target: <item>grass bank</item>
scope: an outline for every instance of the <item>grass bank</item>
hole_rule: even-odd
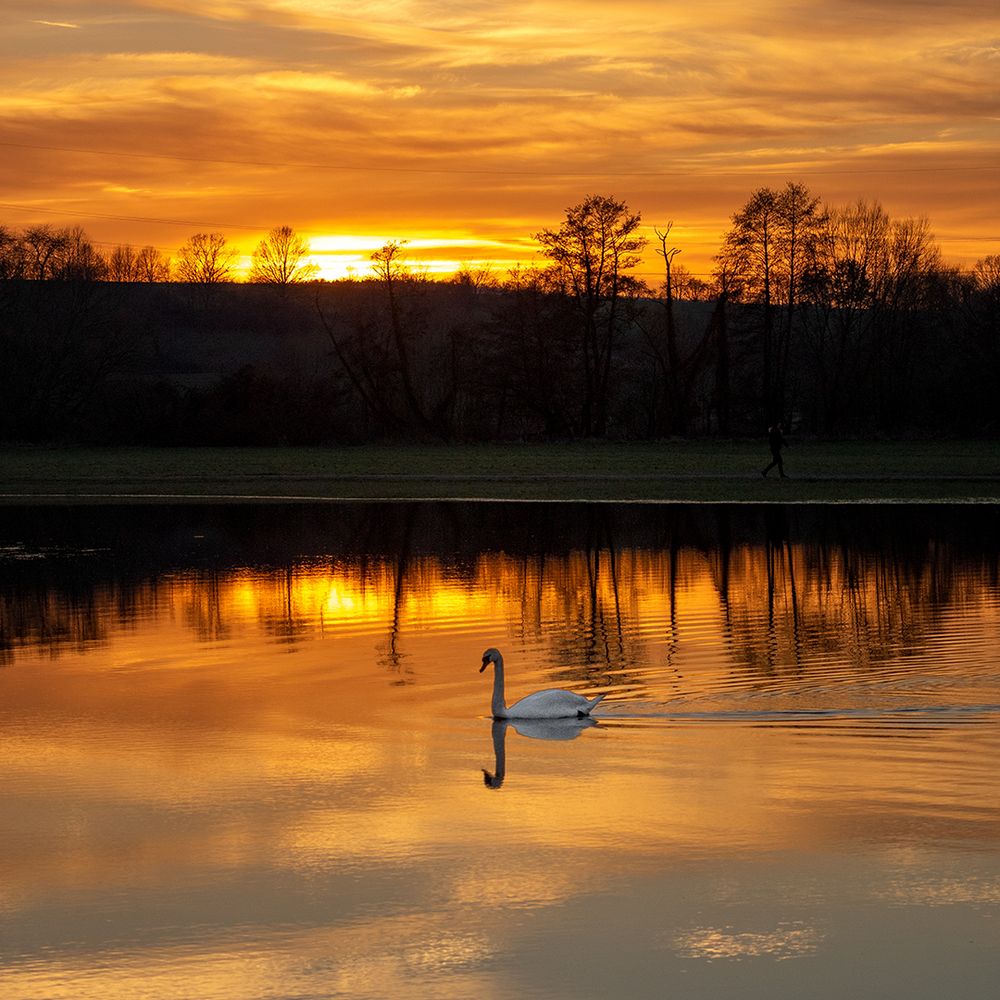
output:
[[[51,449],[0,448],[0,502],[85,500],[308,498],[312,499],[437,498],[728,502],[885,501],[891,500],[1000,502],[1000,445],[993,442],[793,442],[785,454],[788,479],[762,478],[759,471],[769,459],[765,445],[753,442],[671,441],[655,443],[601,443],[320,448]]]

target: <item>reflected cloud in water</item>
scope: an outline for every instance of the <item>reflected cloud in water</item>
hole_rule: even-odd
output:
[[[780,961],[810,956],[816,952],[822,943],[824,935],[816,928],[795,922],[780,925],[772,931],[738,931],[731,927],[714,928],[706,927],[696,928],[678,935],[672,946],[681,957],[710,960],[728,959],[733,960],[765,957]]]
[[[982,928],[998,917],[1000,818],[995,807],[1000,751],[994,706],[1000,704],[1000,527],[993,511],[369,504],[277,507],[10,510],[0,533],[0,842],[0,952],[5,999],[78,998],[81,981],[109,1000],[129,1000],[139,992],[223,1000],[236,996],[395,996],[418,987],[443,998],[503,996],[792,996],[836,968],[835,995],[861,996],[908,968],[912,995],[950,996],[952,957],[959,953],[969,996],[995,990],[996,952]],[[517,653],[517,690],[564,688],[607,694],[598,719],[491,720],[487,739],[483,679],[470,668],[492,641]],[[864,951],[876,934],[895,941],[887,956]]]

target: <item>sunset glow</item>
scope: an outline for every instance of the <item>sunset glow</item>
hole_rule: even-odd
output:
[[[393,238],[410,240],[409,262],[432,273],[488,264],[499,270],[534,258],[533,233],[557,223],[566,207],[594,191],[623,197],[651,226],[671,221],[688,270],[705,273],[730,216],[754,187],[800,179],[829,204],[877,198],[893,216],[928,215],[948,261],[967,263],[996,250],[1000,224],[995,174],[1000,143],[995,84],[1000,17],[994,4],[826,3],[741,5],[715,0],[692,7],[632,0],[613,5],[581,0],[450,5],[423,0],[385,4],[307,0],[112,0],[98,7],[73,0],[7,3],[0,67],[0,176],[4,190],[0,220],[13,228],[35,223],[83,226],[100,244],[151,244],[171,253],[195,230],[220,230],[247,256],[267,229],[288,223],[312,242],[323,277],[367,272],[369,249]],[[656,257],[644,265],[655,278]]]

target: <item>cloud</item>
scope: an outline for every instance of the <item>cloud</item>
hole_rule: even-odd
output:
[[[621,0],[610,20],[606,3],[595,0],[473,0],[460,6],[424,0],[337,5],[309,0],[107,0],[85,31],[50,32],[30,23],[30,5],[16,0],[27,25],[0,46],[0,126],[12,142],[149,154],[147,159],[25,152],[0,172],[10,199],[52,197],[52,204],[80,209],[82,184],[96,180],[108,188],[94,213],[282,222],[407,235],[481,227],[477,239],[522,223],[534,233],[586,193],[603,190],[625,197],[648,216],[715,220],[719,232],[753,184],[805,178],[829,199],[890,198],[905,215],[925,213],[954,229],[973,224],[981,233],[1000,230],[997,207],[980,166],[1000,149],[994,94],[1000,18],[988,4],[849,3],[835,7],[810,0],[767,0],[758,6],[708,0],[693,9],[646,0]],[[55,2],[48,13],[69,23],[74,4]],[[124,211],[133,188],[146,203]]]

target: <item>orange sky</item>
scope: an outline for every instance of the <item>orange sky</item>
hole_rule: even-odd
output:
[[[101,243],[151,243],[170,254],[195,231],[219,230],[248,253],[268,228],[289,223],[313,241],[325,274],[367,273],[370,250],[391,238],[409,239],[410,260],[446,270],[458,260],[493,262],[497,270],[534,255],[533,232],[558,225],[565,209],[592,192],[623,197],[651,227],[673,219],[680,264],[705,273],[730,216],[755,187],[800,179],[829,204],[877,198],[893,216],[928,215],[947,260],[962,264],[1000,250],[1000,40],[1000,12],[994,0],[933,3],[922,0],[765,0],[752,4],[713,0],[692,4],[651,0],[469,0],[111,0],[5,0],[0,45],[0,222],[17,229],[30,223],[79,224]],[[655,256],[644,267],[655,278]]]

